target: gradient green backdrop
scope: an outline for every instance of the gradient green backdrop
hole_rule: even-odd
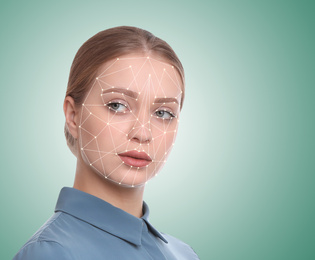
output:
[[[1,184],[0,259],[11,259],[18,250],[52,213],[60,188],[72,185],[75,168],[75,159],[67,148],[63,134],[64,117],[62,107],[68,74],[73,57],[82,43],[100,30],[119,25],[132,25],[147,29],[168,42],[176,50],[186,70],[187,91],[177,142],[167,164],[159,176],[148,183],[145,198],[151,209],[151,222],[160,230],[176,236],[191,245],[202,259],[228,260],[315,259],[314,161],[314,104],[315,72],[314,1],[125,1],[100,1],[1,1],[0,12],[1,42],[0,56],[1,90],[0,98],[1,116]]]

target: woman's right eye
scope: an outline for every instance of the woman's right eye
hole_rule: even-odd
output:
[[[110,107],[108,108],[116,112],[120,112],[122,113],[128,111],[128,110],[127,106],[121,103],[117,102],[112,102],[105,105],[108,107]]]

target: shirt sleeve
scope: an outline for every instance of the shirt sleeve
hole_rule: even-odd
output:
[[[52,241],[35,241],[37,242],[33,242],[26,245],[14,256],[13,260],[57,260],[55,259],[62,260],[72,260],[68,253],[59,243]]]

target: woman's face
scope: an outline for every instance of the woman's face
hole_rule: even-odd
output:
[[[99,68],[97,76],[82,105],[81,116],[79,128],[79,141],[80,151],[83,159],[93,170],[107,179],[122,185],[132,187],[144,184],[150,179],[157,174],[164,164],[174,144],[179,118],[182,87],[179,75],[175,68],[153,56],[147,57],[137,54],[123,56],[105,63]]]

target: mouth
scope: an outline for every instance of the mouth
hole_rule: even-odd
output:
[[[140,152],[133,150],[134,151],[130,151],[123,153],[118,154],[122,161],[127,165],[134,167],[144,167],[148,165],[152,162],[152,160],[149,155],[144,152]]]

